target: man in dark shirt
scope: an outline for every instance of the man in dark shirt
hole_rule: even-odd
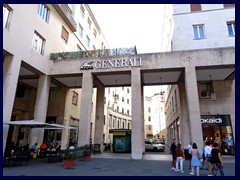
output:
[[[177,149],[176,143],[176,139],[173,139],[173,143],[171,145],[170,152],[171,150],[172,158],[172,166],[171,170],[175,170],[176,162],[176,157],[177,159],[176,152],[176,147]]]
[[[216,176],[219,170],[221,176],[224,176],[223,167],[223,163],[220,150],[218,148],[218,143],[214,143],[213,145],[214,147],[211,151],[211,157],[210,162],[212,163],[213,171],[213,176]]]

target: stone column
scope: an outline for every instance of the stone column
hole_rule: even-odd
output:
[[[185,82],[186,94],[188,107],[189,121],[190,137],[191,138],[189,139],[198,144],[196,145],[201,149],[203,143],[203,139],[201,122],[199,100],[197,84],[196,71],[194,66],[186,66],[185,69]]]
[[[186,96],[185,83],[183,82],[179,82],[181,83],[178,83],[179,92],[180,106],[180,120],[179,118],[180,123],[181,139],[182,143],[182,147],[186,147],[189,144],[190,140],[190,125],[188,111],[188,106]]]
[[[68,88],[62,87],[61,89],[60,87],[61,100],[60,98],[61,104],[60,106],[62,110],[60,115],[60,117],[63,117],[63,125],[68,126],[70,125],[70,119],[69,110],[70,106],[69,106],[68,102],[71,102],[70,98],[72,98],[72,97],[69,92],[70,90]],[[66,150],[69,145],[69,129],[64,129],[62,130],[61,143],[61,149]]]
[[[143,151],[144,144],[143,146],[144,138],[144,129],[143,110],[142,91],[141,78],[141,74],[139,69],[133,69],[131,72],[131,78],[132,106],[132,138],[131,136],[132,142],[132,159],[142,159],[144,150]]]
[[[46,122],[46,118],[48,105],[49,93],[50,89],[51,79],[49,76],[45,75],[41,75],[39,78],[38,82],[38,86],[36,100],[34,112],[34,120],[42,122]],[[31,130],[31,133],[29,145],[31,146],[37,142],[39,147],[41,145],[43,141],[44,129],[35,129],[35,128]]]
[[[3,69],[3,122],[9,122],[11,119],[12,111],[15,98],[16,90],[17,87],[19,74],[21,65],[21,61],[19,61],[15,58],[14,60],[14,56],[7,56],[4,58]],[[6,143],[8,133],[9,125],[7,125],[3,124],[3,152],[4,154]]]
[[[90,131],[91,119],[92,105],[92,101],[93,83],[93,78],[91,72],[86,70],[87,71],[84,71],[82,79],[82,93],[81,97],[80,116],[79,130],[78,137],[78,146],[80,146],[91,143],[90,142]]]
[[[97,87],[97,92],[96,109],[95,125],[94,142],[96,144],[100,144],[101,148],[101,153],[103,150],[103,134],[104,116],[104,101],[105,87]]]

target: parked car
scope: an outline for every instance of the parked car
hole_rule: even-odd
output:
[[[157,142],[153,142],[147,141],[145,139],[145,149],[146,151],[149,150],[157,152],[158,151],[163,151],[161,152],[165,151],[165,146],[162,144]]]

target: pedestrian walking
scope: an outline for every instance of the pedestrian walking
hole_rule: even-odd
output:
[[[210,142],[208,141],[206,141],[206,145],[204,151],[205,149],[205,156],[208,163],[208,176],[212,176],[212,165],[210,161],[211,157],[211,153],[212,149],[210,146]]]
[[[180,171],[182,172],[180,173],[184,173],[183,168],[183,162],[184,156],[184,152],[180,143],[179,143],[176,149],[176,155],[177,157],[176,162],[175,171]],[[180,170],[179,169],[179,164],[180,166]]]
[[[204,167],[206,159],[205,154],[205,149],[206,143],[204,140],[202,150],[202,167],[199,169],[204,169]]]
[[[202,164],[198,156],[199,152],[197,146],[197,144],[195,143],[193,143],[191,151],[192,158],[191,161],[191,171],[193,171],[189,174],[194,175],[195,173],[195,169],[196,171],[197,176],[199,176],[199,168],[200,168]]]
[[[190,141],[187,147],[188,151],[189,167],[190,170],[191,168],[191,161],[192,157],[191,153],[192,145],[192,141]]]
[[[221,176],[224,176],[223,167],[223,163],[220,151],[218,148],[218,143],[214,143],[213,146],[213,148],[211,152],[211,158],[210,162],[212,163],[213,171],[212,169],[213,173],[213,176],[216,176],[219,170]]]
[[[171,145],[170,149],[172,156],[172,166],[171,170],[175,170],[176,160],[177,156],[176,158],[176,147],[177,149],[176,143],[176,139],[173,139],[173,141]]]

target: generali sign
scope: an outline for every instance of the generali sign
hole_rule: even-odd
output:
[[[130,59],[122,59],[104,60],[99,60],[94,63],[93,61],[87,61],[83,63],[80,67],[81,70],[97,68],[95,69],[104,69],[117,68],[134,67],[140,67],[142,66],[142,62],[141,58],[132,58]]]

